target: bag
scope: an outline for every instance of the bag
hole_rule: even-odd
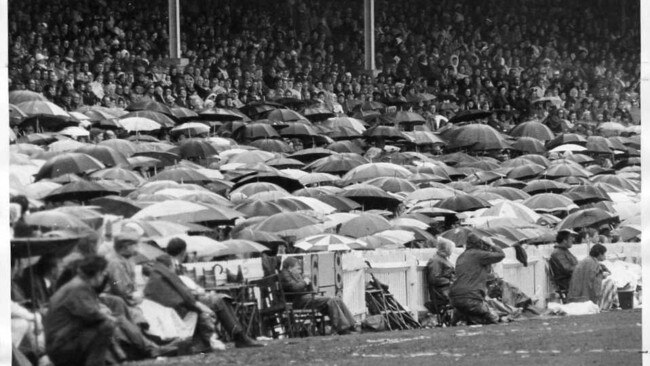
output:
[[[385,319],[382,315],[369,315],[361,322],[362,329],[370,331],[374,331],[378,332],[387,330],[387,327]]]

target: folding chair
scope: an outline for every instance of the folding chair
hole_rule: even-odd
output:
[[[432,286],[429,286],[430,301],[429,301],[424,304],[427,309],[433,314],[435,314],[437,322],[436,327],[447,327],[451,326],[452,317],[454,308],[451,305],[449,300],[445,294],[439,291]]]
[[[562,288],[556,281],[556,277],[551,260],[546,262],[546,267],[550,283],[554,288],[555,292],[558,296],[562,304],[567,304],[567,299],[568,289]]]

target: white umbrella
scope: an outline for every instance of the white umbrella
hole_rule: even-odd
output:
[[[297,242],[294,246],[301,249],[314,252],[321,251],[345,251],[357,248],[365,248],[367,244],[345,236],[333,234],[319,234],[307,237]]]
[[[573,152],[578,151],[583,151],[587,150],[587,148],[583,146],[575,144],[564,144],[556,147],[550,150],[549,152],[562,152],[569,151]]]
[[[199,135],[203,133],[210,133],[210,127],[202,123],[196,122],[188,122],[183,124],[182,124],[171,129],[171,132],[182,133],[188,134],[189,137]]]
[[[203,236],[177,235],[156,239],[157,244],[162,248],[166,248],[169,242],[173,238],[181,238],[187,243],[187,253],[195,253],[197,257],[214,256],[214,253],[218,251],[225,251],[229,247],[213,239]]]
[[[88,137],[90,134],[90,132],[84,128],[76,126],[69,126],[60,131],[59,133],[66,136],[75,137]]]
[[[151,131],[160,129],[161,125],[157,122],[153,120],[147,118],[141,117],[129,117],[124,119],[118,120],[124,129],[130,132],[135,131],[135,132],[142,131]]]

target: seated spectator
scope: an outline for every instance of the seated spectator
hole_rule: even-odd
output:
[[[235,341],[236,347],[261,347],[262,345],[249,338],[245,332],[244,328],[239,322],[231,306],[220,297],[203,296],[203,301],[199,301],[175,272],[171,256],[166,254],[158,257],[153,265],[151,275],[145,289],[145,296],[149,299],[165,306],[175,309],[179,316],[184,317],[190,310],[199,313],[199,322],[197,326],[197,337],[214,350],[222,350],[226,347],[216,339],[215,328],[215,320],[218,320]]]
[[[90,256],[82,261],[79,266],[79,272],[73,279],[55,292],[50,301],[50,308],[43,320],[48,357],[56,365],[77,365],[100,366],[106,364],[107,355],[115,329],[115,318],[102,308],[98,295],[95,289],[103,283],[106,275],[107,261],[101,256]]]
[[[456,271],[457,279],[451,286],[449,294],[451,303],[461,318],[465,318],[469,324],[490,324],[499,322],[499,315],[490,308],[485,299],[487,295],[487,282],[492,270],[491,266],[505,258],[504,251],[490,241],[479,238],[476,234],[470,233],[467,239],[466,249],[459,257],[456,262]]]
[[[54,286],[58,277],[60,261],[60,259],[53,255],[45,255],[40,257],[38,262],[31,267],[25,268],[18,280],[18,283],[24,293],[32,299],[31,304],[33,310],[41,309],[47,306],[50,297],[54,291]]]
[[[618,300],[617,289],[610,277],[611,273],[601,262],[605,259],[605,255],[607,248],[601,244],[594,244],[589,251],[589,256],[578,262],[573,272],[570,283],[569,290],[567,297],[569,302],[578,302],[591,301],[599,306],[601,310],[607,310],[618,306]]]
[[[564,292],[568,291],[569,285],[573,271],[578,262],[577,259],[569,250],[573,245],[575,238],[578,234],[572,230],[564,229],[566,230],[560,230],[556,236],[556,244],[550,258],[549,263],[554,277],[553,280],[559,291]]]
[[[282,269],[279,275],[280,281],[285,293],[287,300],[293,303],[294,307],[299,308],[313,308],[324,314],[329,316],[333,328],[340,335],[356,332],[356,322],[353,316],[347,307],[340,298],[336,297],[315,296],[310,293],[313,290],[308,277],[303,278],[302,265],[300,261],[294,257],[287,257],[282,264]]]

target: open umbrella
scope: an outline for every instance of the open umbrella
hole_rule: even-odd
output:
[[[328,195],[324,195],[316,196],[315,199],[317,199],[336,209],[337,211],[342,212],[347,212],[361,209],[362,206],[358,203],[348,198],[336,195]]]
[[[539,213],[550,213],[560,211],[564,211],[568,212],[572,210],[577,210],[578,206],[569,198],[566,196],[554,193],[540,193],[523,200],[522,204]]]
[[[336,154],[334,151],[328,149],[320,148],[309,148],[307,149],[299,150],[288,156],[290,158],[295,159],[307,164],[316,160],[320,158]]]
[[[537,176],[545,170],[545,167],[531,162],[527,165],[524,165],[516,167],[509,171],[506,176],[511,179],[515,179],[524,180],[531,179]]]
[[[408,138],[400,131],[395,127],[391,126],[377,125],[370,128],[363,132],[363,136],[370,138],[381,138],[391,140],[408,140]]]
[[[259,139],[251,142],[250,145],[265,151],[272,152],[285,153],[289,153],[293,151],[293,150],[287,143],[282,140],[278,139],[268,139]]]
[[[357,248],[360,248],[365,246],[354,239],[345,236],[333,234],[319,234],[317,235],[309,236],[295,243],[294,246],[308,252],[331,251],[345,251]]]
[[[482,208],[488,208],[491,206],[489,202],[473,196],[463,193],[458,193],[451,197],[444,199],[439,202],[435,204],[435,207],[442,208],[458,212],[473,211]]]
[[[293,237],[299,239],[322,232],[322,228],[319,224],[321,222],[312,216],[303,213],[293,212],[283,212],[270,216],[251,228],[255,230],[270,232],[285,237]]]
[[[97,183],[84,180],[80,180],[66,184],[52,191],[46,196],[45,195],[44,200],[52,202],[73,201],[87,201],[93,198],[116,194],[120,191],[108,188],[105,186]]]
[[[295,111],[288,109],[282,108],[278,108],[280,109],[275,109],[270,111],[266,116],[267,119],[274,121],[289,122],[303,120],[307,119],[303,115]]]
[[[366,159],[360,156],[356,157],[348,155],[337,154],[324,157],[316,160],[306,166],[306,169],[310,169],[315,172],[318,172],[334,174],[344,174],[356,167],[367,163]]]
[[[564,133],[560,134],[551,140],[546,143],[546,148],[550,150],[562,145],[569,144],[585,146],[588,140],[582,135],[575,133]]]
[[[141,209],[133,200],[115,195],[109,195],[105,196],[91,199],[88,203],[92,205],[100,207],[101,211],[107,214],[119,215],[127,218],[132,216],[136,213]]]
[[[401,200],[397,195],[392,195],[377,187],[365,184],[358,184],[347,187],[341,194],[341,196],[348,198],[362,205],[365,210],[376,209],[394,211],[401,202]]]
[[[78,218],[68,213],[50,210],[27,214],[25,217],[25,223],[30,226],[46,228],[52,230],[67,230],[79,233],[80,232],[89,231],[93,230],[88,225]]]
[[[469,125],[461,126],[453,132],[448,145],[448,149],[467,149],[475,151],[508,149],[510,146],[501,134],[489,125],[479,124],[471,124]]]
[[[200,183],[209,182],[211,179],[205,175],[193,169],[189,168],[177,167],[172,168],[168,168],[150,178],[151,181],[164,181],[169,180],[181,183]]]
[[[311,121],[321,121],[337,115],[330,110],[322,106],[311,106],[313,107],[308,107],[302,110],[301,114]]]
[[[38,101],[47,101],[47,98],[41,93],[34,92],[29,90],[14,90],[9,92],[9,103],[15,105],[25,102]]]
[[[490,117],[494,112],[490,111],[485,111],[478,110],[474,111],[464,111],[455,115],[449,119],[449,123],[456,123],[472,121],[486,118]]]
[[[159,202],[146,207],[141,210],[132,217],[135,219],[142,219],[151,218],[181,223],[212,222],[220,221],[221,222],[228,222],[244,215],[230,208],[177,200],[166,200],[168,201]]]
[[[272,233],[261,231],[254,230],[250,228],[244,228],[244,229],[232,232],[231,236],[235,239],[243,239],[265,244],[283,244],[286,242],[278,235]],[[258,217],[262,220],[264,219],[264,217]]]
[[[413,192],[418,188],[408,180],[404,178],[392,177],[378,177],[373,179],[368,180],[364,183],[375,186],[388,192],[394,193],[407,192]]]
[[[120,166],[128,166],[129,164],[124,155],[120,152],[110,147],[102,145],[90,145],[79,148],[75,151],[77,152],[86,154],[95,158],[101,162],[107,167]]]
[[[561,193],[570,188],[571,187],[567,184],[546,179],[537,179],[529,182],[523,189],[523,191],[531,195],[543,192],[550,193]]]
[[[348,236],[354,238],[358,238],[368,236],[382,231],[391,229],[392,227],[389,221],[379,215],[368,213],[364,213],[347,221],[342,224],[337,234]]]
[[[533,137],[520,137],[510,146],[515,150],[527,153],[536,154],[542,154],[546,152],[546,149],[543,142]]]
[[[279,138],[280,136],[276,130],[271,126],[267,124],[261,123],[252,123],[240,127],[233,132],[233,137],[236,140],[246,139],[250,140],[263,139],[275,138]]]
[[[593,226],[599,226],[608,223],[613,223],[618,221],[618,216],[604,210],[597,208],[589,208],[573,212],[570,214],[558,224],[556,228],[557,230],[583,228]]]
[[[284,137],[310,137],[319,135],[315,128],[310,125],[298,122],[287,122],[285,127],[280,130],[280,135]]]
[[[156,122],[164,128],[170,128],[175,127],[176,123],[173,117],[163,113],[155,111],[147,110],[140,110],[138,111],[134,111],[121,116],[118,122],[123,125],[122,121],[126,119],[135,118],[145,118]]]
[[[272,102],[268,101],[253,101],[244,106],[238,109],[252,118],[254,118],[261,114],[280,108],[284,108],[285,106],[279,103]]]
[[[360,182],[379,177],[391,177],[406,178],[410,176],[411,172],[407,169],[399,165],[390,163],[378,162],[380,163],[369,163],[358,166],[347,172],[341,179],[343,182],[348,183]]]
[[[576,165],[571,164],[565,162],[558,164],[553,164],[539,175],[543,177],[549,179],[553,179],[563,177],[580,177],[587,178],[592,175],[590,172],[576,164]]]
[[[185,158],[192,158],[203,159],[210,156],[216,155],[219,153],[214,146],[208,141],[203,139],[196,138],[184,139],[179,146],[179,153],[180,157]]]
[[[247,217],[260,216],[270,216],[279,213],[283,212],[285,209],[278,204],[272,201],[246,200],[234,207],[234,209],[242,213]]]
[[[195,122],[187,122],[182,124],[171,129],[170,133],[173,135],[179,135],[183,134],[189,137],[197,136],[202,134],[206,134],[210,132],[210,127],[203,123]]]
[[[458,227],[441,233],[440,236],[455,243],[457,247],[465,247],[467,242],[467,238],[471,232],[472,233],[477,235],[481,238],[489,238],[496,244],[503,248],[508,248],[516,242],[501,235],[491,233],[484,229],[464,226],[462,227]]]
[[[96,170],[103,169],[105,166],[98,160],[86,154],[80,153],[63,153],[52,158],[45,162],[36,175],[35,180],[37,181],[44,178],[54,178],[61,175],[69,173],[77,174],[80,173],[85,173]]]
[[[519,124],[512,129],[509,134],[515,137],[531,137],[543,141],[547,141],[552,140],[555,136],[551,130],[546,125],[541,123],[537,121],[527,121]]]
[[[256,242],[244,239],[232,239],[228,240],[219,242],[219,243],[227,248],[223,249],[219,248],[205,256],[214,257],[230,255],[234,255],[255,253],[259,253],[270,250],[269,248]]]
[[[147,118],[141,117],[132,117],[128,118],[119,120],[122,128],[130,132],[150,131],[159,130],[162,126],[158,123],[153,120]]]
[[[172,110],[166,105],[161,103],[149,100],[144,100],[132,103],[126,107],[126,110],[131,112],[134,111],[151,111],[161,113],[170,117],[174,117]]]

